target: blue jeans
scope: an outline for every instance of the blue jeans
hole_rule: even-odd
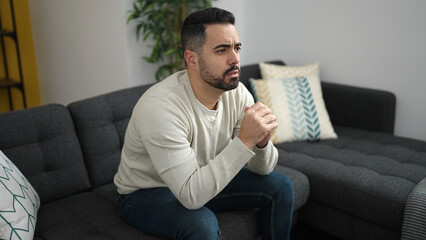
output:
[[[220,232],[215,214],[219,212],[245,210],[259,208],[259,229],[263,240],[289,239],[292,222],[293,200],[294,200],[292,183],[288,177],[274,172],[265,176],[257,175],[244,167],[221,192],[200,209],[192,210],[186,209],[176,198],[168,188],[142,189],[128,195],[118,195],[118,209],[120,214],[125,221],[147,233],[170,239],[218,239]]]

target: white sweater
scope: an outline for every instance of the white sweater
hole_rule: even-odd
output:
[[[254,102],[252,96],[242,83],[236,89],[225,92],[220,98],[217,109],[216,119],[212,122],[204,115],[207,109],[196,99],[186,71],[179,71],[146,91],[136,105],[126,131],[121,161],[114,181],[120,194],[129,194],[140,189],[160,187],[168,187],[182,204],[189,209],[198,209],[219,193],[245,165],[253,172],[264,175],[269,174],[275,166],[278,158],[278,152],[270,141],[264,149],[248,149],[237,136],[240,128],[245,106],[252,106]]]

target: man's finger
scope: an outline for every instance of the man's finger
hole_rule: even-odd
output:
[[[257,111],[264,106],[266,105],[262,104],[264,103],[258,102],[256,103],[252,106],[250,108],[251,111],[255,112]]]
[[[277,119],[277,117],[276,116],[272,114],[267,114],[269,115],[264,116],[262,120],[263,120],[263,122],[268,124],[276,121]]]

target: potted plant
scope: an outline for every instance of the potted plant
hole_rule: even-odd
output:
[[[159,81],[165,77],[177,71],[185,68],[185,65],[180,40],[180,31],[183,21],[190,12],[208,7],[211,7],[211,0],[134,0],[133,7],[128,17],[127,22],[136,21],[136,33],[138,41],[141,36],[144,42],[149,39],[153,41],[153,45],[148,46],[152,49],[150,56],[142,56],[145,60],[151,63],[158,63],[162,64],[157,70],[155,74],[156,81]]]

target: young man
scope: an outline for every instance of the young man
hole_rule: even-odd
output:
[[[251,95],[243,84],[239,84],[241,43],[234,25],[234,16],[229,12],[216,8],[208,8],[189,15],[183,25],[181,32],[182,43],[187,69],[176,73],[146,91],[135,107],[127,129],[119,168],[114,180],[119,192],[118,208],[120,214],[125,221],[150,234],[173,239],[218,239],[220,232],[215,214],[216,212],[259,208],[259,228],[263,239],[288,239],[290,234],[293,204],[293,190],[291,181],[285,176],[272,172],[277,162],[278,152],[270,140],[271,133],[277,128],[276,118],[268,107],[259,102],[255,104]]]

